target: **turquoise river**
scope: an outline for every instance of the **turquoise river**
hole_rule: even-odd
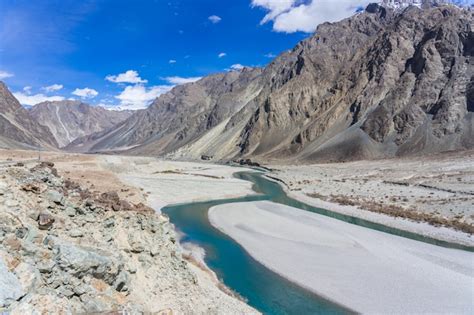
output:
[[[288,281],[265,267],[255,260],[238,244],[229,237],[213,227],[209,222],[207,214],[209,208],[220,204],[260,200],[268,200],[328,216],[354,224],[373,229],[441,246],[457,248],[474,252],[474,248],[449,243],[425,237],[412,233],[385,226],[349,216],[310,206],[287,196],[280,185],[264,177],[262,173],[256,172],[240,172],[235,174],[236,178],[253,182],[253,190],[260,194],[246,197],[168,206],[162,209],[179,231],[184,234],[181,242],[191,242],[200,246],[206,251],[205,262],[225,284],[244,298],[253,307],[265,314],[347,314],[351,311],[324,299]]]

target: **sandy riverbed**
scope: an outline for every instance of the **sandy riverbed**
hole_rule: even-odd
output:
[[[474,239],[470,233],[466,233],[466,228],[471,230],[474,223],[474,151],[465,151],[425,157],[341,163],[304,165],[297,166],[279,165],[271,166],[275,169],[270,175],[278,178],[286,183],[284,187],[289,196],[311,205],[342,213],[439,239],[474,246]],[[407,214],[407,218],[395,217],[397,213]],[[430,223],[418,223],[421,217]],[[448,222],[447,227],[443,227],[443,220]],[[463,225],[464,232],[457,228]],[[432,223],[440,222],[433,227]]]
[[[258,202],[227,204],[211,208],[209,215],[212,224],[236,240],[256,259],[276,272],[322,296],[344,305],[359,312],[368,313],[474,313],[474,306],[472,298],[474,291],[474,253],[440,247],[368,229],[309,212],[265,201]]]
[[[132,186],[141,188],[145,193],[150,204],[156,209],[172,204],[176,204],[239,197],[254,194],[251,183],[232,177],[237,168],[224,165],[190,162],[184,162],[161,160],[145,157],[136,157],[100,156],[102,167],[111,171],[125,183]],[[242,172],[250,169],[241,168]]]

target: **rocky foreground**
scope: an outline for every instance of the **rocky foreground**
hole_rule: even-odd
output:
[[[26,165],[22,163],[0,167],[0,312],[6,311],[12,314],[26,314],[35,312],[68,313],[85,313],[118,311],[143,312],[157,312],[161,314],[188,313],[224,313],[228,314],[257,313],[235,297],[215,279],[208,269],[183,253],[176,241],[176,236],[172,226],[164,216],[158,215],[152,209],[141,203],[133,204],[121,199],[116,192],[99,192],[81,188],[76,182],[59,177],[53,163],[43,162]]]

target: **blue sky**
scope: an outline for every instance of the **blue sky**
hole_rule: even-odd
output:
[[[187,82],[212,73],[226,71],[234,65],[262,66],[268,63],[274,55],[291,48],[315,29],[320,22],[337,20],[350,15],[359,7],[368,4],[368,0],[337,0],[338,5],[334,6],[335,0],[164,0],[147,1],[99,0],[94,1],[60,0],[56,1],[36,0],[0,0],[0,77],[24,104],[31,104],[41,100],[70,98],[81,99],[90,103],[136,109],[145,107],[154,97],[168,90],[173,85]]]

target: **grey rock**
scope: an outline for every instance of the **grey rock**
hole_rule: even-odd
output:
[[[15,234],[17,238],[22,239],[26,237],[28,233],[28,229],[24,227],[20,227],[15,230]]]
[[[128,235],[128,242],[130,246],[130,250],[135,253],[140,253],[146,250],[146,245],[145,241],[140,233],[132,233]]]
[[[135,267],[133,264],[128,264],[126,269],[127,269],[130,274],[135,274],[137,271],[136,265]]]
[[[6,206],[10,208],[18,207],[19,203],[16,199],[11,198],[13,199],[7,199],[5,203],[5,207]]]
[[[70,206],[68,206],[64,211],[66,215],[68,215],[70,217],[74,217],[76,214],[76,209],[74,207]]]
[[[73,296],[74,295],[74,291],[67,287],[60,287],[58,290],[59,295],[61,296],[68,297],[68,298]]]
[[[119,271],[123,268],[123,264],[118,261],[110,254],[103,252],[98,252],[97,250],[68,244],[62,244],[56,246],[54,250],[56,252],[55,259],[60,268],[80,278],[84,277],[86,275],[90,275],[103,280],[110,284],[114,282]]]
[[[40,273],[50,273],[52,272],[55,265],[56,264],[54,260],[50,259],[46,259],[44,260],[40,260],[40,261],[36,263],[36,265]]]
[[[55,204],[62,205],[64,202],[64,196],[63,194],[59,192],[54,190],[49,190],[47,194],[49,200],[55,203]]]
[[[125,292],[129,291],[130,280],[129,279],[129,274],[126,272],[121,272],[116,279],[115,283],[114,284],[115,289],[120,292]]]
[[[13,302],[19,299],[26,294],[23,289],[22,285],[18,278],[11,272],[8,269],[3,260],[0,257],[0,307],[5,307],[9,305]]]
[[[14,272],[21,284],[23,292],[29,292],[35,289],[39,284],[41,280],[40,274],[39,270],[32,265],[24,262],[21,262],[14,270]]]
[[[106,219],[103,224],[105,228],[111,228],[115,226],[115,221],[116,221],[114,217],[110,217]]]
[[[83,301],[86,312],[87,313],[99,313],[103,312],[110,311],[110,305],[107,304],[102,300],[98,298],[83,295],[82,297],[81,295],[81,300]]]
[[[22,250],[21,248],[22,255],[27,257],[34,256],[40,253],[40,248],[35,244],[27,240],[24,240],[22,244]]]
[[[69,236],[70,236],[74,238],[83,237],[84,233],[79,229],[74,229],[69,232]]]
[[[160,251],[160,247],[158,245],[154,245],[150,248],[150,252],[151,256],[155,256],[159,255]]]

